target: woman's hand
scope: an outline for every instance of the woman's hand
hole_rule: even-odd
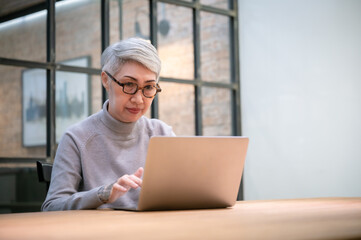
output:
[[[141,166],[134,174],[130,175],[124,175],[117,180],[113,185],[110,192],[109,198],[107,202],[108,203],[112,203],[131,189],[131,188],[136,189],[142,185],[142,180],[141,178],[143,174],[144,170]]]

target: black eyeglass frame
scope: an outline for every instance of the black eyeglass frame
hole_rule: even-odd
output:
[[[152,96],[146,96],[144,92],[145,87],[140,88],[137,83],[136,86],[137,86],[135,92],[133,93],[125,92],[124,88],[125,84],[123,83],[122,83],[113,77],[109,72],[105,71],[104,71],[110,78],[120,86],[122,87],[123,91],[125,94],[134,95],[140,90],[142,90],[142,93],[144,97],[149,98],[154,98],[157,94],[157,93],[162,91],[162,90],[157,82],[155,87],[156,89],[156,90],[155,94]]]

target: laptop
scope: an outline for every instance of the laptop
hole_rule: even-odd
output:
[[[196,137],[152,137],[149,143],[142,184],[137,211],[158,210],[173,210],[196,209],[224,208],[233,206],[236,202],[244,165],[249,139],[245,137]]]

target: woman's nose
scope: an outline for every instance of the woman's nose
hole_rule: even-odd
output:
[[[132,101],[133,102],[138,104],[143,103],[143,94],[141,89],[139,89],[134,95],[133,94],[131,99]]]

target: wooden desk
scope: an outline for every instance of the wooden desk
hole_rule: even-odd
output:
[[[35,213],[6,214],[0,216],[0,239],[118,239],[340,239],[361,238],[361,198],[322,198],[318,199],[279,200],[261,201],[248,201],[238,202],[233,208],[225,209],[181,211],[146,212],[135,212],[107,210],[93,210]]]

